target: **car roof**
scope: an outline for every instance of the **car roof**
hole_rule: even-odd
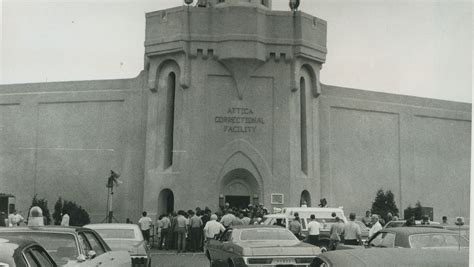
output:
[[[295,218],[293,215],[281,213],[277,213],[275,214],[270,214],[264,215],[264,218],[288,218],[292,219]]]
[[[319,255],[319,257],[328,259],[335,266],[352,266],[356,267],[361,266],[384,266],[392,264],[391,266],[421,266],[463,266],[467,265],[469,257],[469,249],[461,249],[459,252],[458,249],[424,249],[402,248],[384,248],[382,249],[354,249],[330,251]]]
[[[399,234],[405,234],[412,235],[410,234],[430,233],[454,233],[452,232],[454,231],[437,228],[429,227],[422,227],[416,226],[412,227],[402,227],[386,228],[379,231],[388,232]]]
[[[134,230],[139,229],[138,225],[134,224],[118,223],[100,223],[98,224],[89,224],[84,226],[84,228],[101,229],[132,229]]]
[[[86,228],[82,227],[76,227],[72,226],[68,227],[64,226],[37,226],[33,227],[10,227],[0,228],[0,232],[26,232],[33,231],[31,232],[38,231],[48,232],[65,233],[74,233],[78,231],[85,230],[90,230]]]
[[[281,209],[287,211],[300,212],[305,211],[309,212],[314,211],[327,211],[331,212],[342,211],[344,210],[342,208],[326,207],[322,208],[324,207],[285,207]]]
[[[280,226],[272,225],[234,225],[233,224],[232,229],[247,229],[264,228],[268,228],[285,229]]]

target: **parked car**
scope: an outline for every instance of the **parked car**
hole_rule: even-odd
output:
[[[131,257],[132,266],[151,266],[151,258],[148,247],[147,247],[140,229],[137,224],[106,223],[102,224],[92,224],[86,225],[83,227],[95,230],[106,242],[112,250],[127,250]]]
[[[345,224],[347,221],[342,208],[332,208],[310,207],[286,207],[282,209],[281,213],[266,215],[264,218],[263,224],[268,225],[274,225],[279,218],[287,218],[283,220],[285,223],[285,227],[288,228],[289,224],[294,217],[294,213],[298,213],[302,227],[302,237],[306,238],[308,234],[307,224],[308,224],[310,216],[313,214],[315,215],[317,221],[321,224],[322,228],[320,231],[320,242],[322,251],[327,250],[329,242],[329,232],[331,225],[335,223],[335,219],[332,215],[334,212]]]
[[[44,248],[34,241],[26,239],[10,238],[0,238],[0,266],[13,267],[28,267],[32,266],[51,267],[56,267],[57,265],[51,257]]]
[[[322,252],[318,247],[302,242],[295,237],[289,230],[279,226],[255,225],[238,225],[228,229],[216,239],[209,241],[206,247],[205,253],[210,262],[211,266],[276,266],[292,266],[297,264],[297,266],[309,266],[314,257]]]
[[[468,266],[469,262],[469,249],[419,249],[397,248],[388,248],[384,249],[368,249],[340,250],[332,251],[318,255],[309,266],[314,267],[330,267],[334,266],[343,267],[357,267],[380,266],[406,266],[429,267],[460,266]]]
[[[469,246],[469,241],[457,233],[453,231],[442,229],[427,227],[413,227],[399,227],[382,229],[373,236],[364,247],[371,248],[375,247],[378,248],[392,248],[396,247],[413,248],[459,248],[457,247],[465,248]],[[354,246],[340,245],[337,249],[347,249],[360,247],[362,246]]]
[[[127,267],[131,266],[131,261],[129,255],[124,251],[112,251],[102,238],[96,232],[91,229],[79,227],[40,226],[35,227],[22,227],[0,228],[0,238],[11,238],[30,239],[35,241],[45,248],[46,250],[54,260],[58,266],[78,266]]]
[[[405,227],[406,225],[406,220],[397,220],[395,221],[391,221],[385,224],[384,227],[385,228],[401,227]],[[440,225],[440,223],[438,222],[433,221],[429,221],[429,224],[425,224],[428,225],[434,226],[436,225]],[[415,221],[415,226],[422,225],[422,221],[418,220]]]

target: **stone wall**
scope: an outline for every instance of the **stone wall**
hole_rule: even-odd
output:
[[[17,207],[25,217],[34,194],[47,199],[51,211],[58,197],[76,202],[88,211],[93,221],[101,221],[106,215],[107,191],[105,184],[111,169],[120,172],[123,184],[115,190],[114,201],[115,216],[121,221],[125,220],[124,216],[139,216],[142,204],[143,192],[144,135],[146,103],[143,97],[142,75],[134,79],[72,82],[7,85],[0,86],[0,191],[16,195]]]
[[[460,216],[469,217],[471,109],[470,104],[357,90],[324,85],[321,97],[321,122],[320,126],[321,140],[321,190],[323,195],[329,197],[329,204],[344,206],[346,213],[353,211],[360,215],[364,215],[364,210],[370,208],[377,189],[391,190],[395,195],[398,207],[402,211],[410,205],[414,207],[418,200],[423,206],[434,207],[434,219],[440,221],[443,215],[450,217]]]

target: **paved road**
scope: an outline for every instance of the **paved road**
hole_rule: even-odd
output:
[[[209,262],[204,254],[205,253],[182,253],[178,254],[174,251],[160,251],[152,249],[152,266],[155,267],[209,267]]]

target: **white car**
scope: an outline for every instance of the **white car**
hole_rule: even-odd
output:
[[[131,262],[130,258],[125,251],[112,251],[103,239],[94,231],[90,229],[81,227],[38,226],[34,227],[0,227],[0,238],[6,239],[10,238],[27,239],[35,241],[43,247],[54,260],[58,266],[91,267],[91,266],[110,267],[127,267],[131,266]]]
[[[130,255],[132,263],[132,266],[151,266],[151,256],[149,255],[149,251],[140,229],[137,224],[109,223],[105,223],[101,224],[91,224],[83,226],[95,230],[105,241],[112,250],[126,250]]]

